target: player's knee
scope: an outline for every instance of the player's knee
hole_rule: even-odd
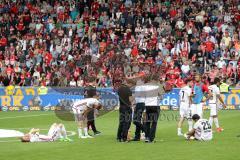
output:
[[[78,125],[79,128],[83,128],[84,127],[83,122],[79,122]]]
[[[60,123],[57,125],[61,128],[65,126],[61,123]]]

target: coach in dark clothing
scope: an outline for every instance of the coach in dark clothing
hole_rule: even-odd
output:
[[[125,84],[122,84],[118,89],[119,100],[120,104],[119,113],[119,124],[117,136],[117,140],[120,142],[126,142],[127,140],[128,131],[130,127],[132,118],[132,110],[131,106],[132,92],[130,89],[130,86]]]
[[[95,124],[95,119],[94,110],[93,110],[89,112],[87,116],[88,121],[87,123],[88,131],[91,126],[93,133],[94,131],[94,135],[98,135],[102,132],[97,131]],[[97,96],[97,92],[96,88],[93,84],[89,84],[85,89],[85,97],[88,98],[96,98]]]

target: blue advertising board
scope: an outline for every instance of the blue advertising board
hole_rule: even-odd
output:
[[[37,88],[31,87],[25,87],[15,88],[13,95],[6,95],[6,88],[2,87],[0,90],[0,110],[5,111],[24,111],[41,110],[45,111],[54,110],[62,110],[61,106],[70,106],[74,101],[79,100],[84,98],[84,88],[53,88],[49,87],[47,95],[38,95]],[[118,97],[117,93],[111,88],[97,88],[97,92],[100,97],[100,100],[108,111],[119,105]],[[162,109],[168,110],[169,109],[178,109],[179,105],[179,89],[175,88],[170,92],[164,95],[162,100],[159,102]],[[235,89],[227,93],[221,95],[223,99],[227,105],[227,109],[240,109],[240,89]],[[206,104],[204,108],[209,108]]]

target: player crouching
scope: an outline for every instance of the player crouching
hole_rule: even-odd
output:
[[[87,121],[87,116],[89,112],[96,109],[96,110],[100,110],[102,107],[101,103],[95,98],[84,98],[86,99],[79,100],[74,103],[72,107],[72,111],[73,111],[75,118],[76,123],[77,121],[78,128],[79,138],[94,138],[88,134]]]
[[[186,134],[185,135],[186,139],[191,140],[189,139],[193,139],[201,141],[207,141],[212,140],[213,137],[212,132],[212,128],[208,120],[206,119],[200,119],[200,116],[196,114],[195,113],[192,117],[192,118],[195,123],[193,129]]]
[[[67,137],[67,133],[64,125],[60,123],[60,124],[55,123],[53,124],[52,124],[49,130],[47,135],[44,135],[40,134],[40,129],[38,129],[32,128],[29,133],[25,134],[21,139],[22,142],[53,142],[58,140],[63,141],[73,141]]]

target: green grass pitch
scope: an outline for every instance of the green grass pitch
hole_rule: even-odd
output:
[[[210,142],[185,141],[183,137],[176,136],[176,126],[177,122],[171,117],[179,115],[177,111],[163,111],[162,116],[159,121],[156,137],[157,142],[153,144],[146,144],[142,142],[120,143],[116,142],[116,134],[118,123],[118,112],[114,111],[99,117],[96,122],[98,130],[102,131],[102,135],[98,136],[93,139],[78,139],[77,135],[70,137],[75,141],[71,142],[61,142],[39,143],[20,143],[16,138],[0,139],[0,160],[78,160],[76,159],[85,160],[136,160],[197,160],[239,160],[240,138],[236,137],[240,134],[240,111],[222,111],[219,113],[220,119],[220,124],[226,129],[221,133],[214,133],[214,139]],[[67,130],[72,131],[77,131],[75,122],[68,122],[59,120],[54,114],[54,112],[0,112],[0,129],[21,128],[29,128],[33,127],[37,128],[48,129],[51,123],[56,122],[60,122],[65,124]],[[27,129],[18,129],[18,130],[26,133]],[[208,117],[209,112],[205,112],[205,116]],[[131,125],[132,132],[133,134],[134,125]],[[166,117],[169,117],[168,121]]]

